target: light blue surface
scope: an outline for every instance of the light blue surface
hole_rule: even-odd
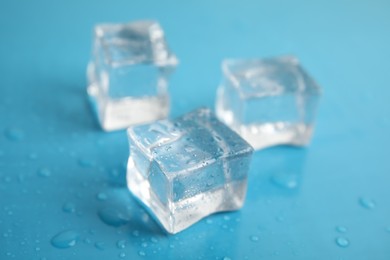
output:
[[[185,1],[23,1],[1,0],[0,8],[0,259],[119,259],[121,254],[126,259],[147,258],[220,259],[226,257],[236,259],[390,259],[390,168],[388,148],[390,144],[389,62],[390,58],[390,4],[386,1]],[[91,47],[91,31],[94,23],[127,21],[141,18],[154,18],[159,20],[164,28],[169,42],[181,62],[172,80],[172,115],[176,116],[202,105],[213,106],[217,86],[221,77],[220,64],[223,57],[240,57],[269,56],[290,53],[298,56],[305,67],[324,89],[313,143],[306,149],[279,147],[257,152],[252,163],[246,204],[240,212],[215,215],[174,236],[165,235],[128,193],[124,184],[124,165],[129,150],[124,132],[104,133],[99,130],[90,110],[85,91],[85,71]],[[67,249],[58,249],[51,244],[51,239],[63,230],[74,230],[57,236],[53,244],[67,247],[79,235],[77,244]],[[104,215],[105,224],[97,214],[103,209]]]

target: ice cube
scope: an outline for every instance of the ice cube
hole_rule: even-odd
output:
[[[102,128],[107,131],[125,128],[131,125],[150,122],[166,117],[169,111],[168,79],[177,64],[177,59],[170,51],[165,40],[163,30],[156,21],[137,21],[125,24],[100,24],[95,27],[92,57],[88,67],[88,93]]]
[[[248,170],[253,148],[236,133],[217,119],[209,109],[199,109],[173,120],[163,120],[150,124],[128,128],[128,134],[130,146],[130,154],[127,171],[127,181],[129,189],[142,203],[148,207],[154,216],[169,233],[177,233],[205,217],[216,212],[236,210],[242,207],[246,192]]]
[[[255,149],[259,149],[274,145],[285,144],[300,146],[308,144],[312,135],[316,110],[321,90],[314,80],[309,76],[301,66],[296,58],[291,56],[284,56],[275,58],[263,59],[235,60],[226,60],[222,62],[223,78],[222,83],[218,90],[216,104],[216,113],[219,119],[224,122],[237,132],[252,145]]]

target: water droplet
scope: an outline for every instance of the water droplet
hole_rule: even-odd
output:
[[[94,162],[88,159],[84,158],[80,158],[78,161],[79,166],[83,167],[84,168],[89,168],[94,166]]]
[[[151,237],[150,241],[153,243],[158,243],[158,241],[155,237]]]
[[[50,169],[46,168],[47,167],[43,167],[39,169],[38,170],[37,172],[38,176],[46,178],[47,177],[51,176],[51,172]]]
[[[386,230],[389,234],[390,233],[390,226],[386,228]]]
[[[347,232],[347,228],[343,226],[336,226],[336,231],[340,233],[346,233]]]
[[[24,133],[21,129],[13,127],[6,129],[4,133],[6,138],[10,140],[11,141],[20,141],[24,139]]]
[[[35,250],[36,252],[37,250],[37,252],[41,250],[40,247],[36,247]]]
[[[184,148],[185,151],[189,153],[193,152],[194,150],[195,152],[195,148],[189,145],[185,145]]]
[[[371,209],[375,208],[376,204],[374,200],[369,198],[361,197],[359,200],[359,204],[363,207],[367,209]]]
[[[359,198],[359,203],[361,207],[362,205],[362,207],[367,209],[371,209],[375,208],[376,204],[374,200],[369,198],[368,198],[363,197]]]
[[[107,200],[108,197],[107,194],[103,193],[104,192],[99,192],[96,197],[97,197],[98,200],[103,201]]]
[[[206,222],[208,224],[212,224],[213,222],[213,220],[211,219],[207,219]]]
[[[281,216],[278,216],[275,218],[277,222],[281,222],[279,223],[284,222],[284,217],[280,215]]]
[[[94,244],[95,248],[96,248],[100,250],[104,250],[105,248],[105,244],[102,242],[97,242]]]
[[[90,240],[92,239],[86,238],[83,240],[85,244],[91,244],[92,241]]]
[[[118,240],[116,244],[119,249],[122,249],[126,247],[126,241],[124,240]]]
[[[30,153],[29,155],[29,159],[34,160],[38,158],[38,157],[36,153]]]
[[[225,256],[224,258],[223,256],[223,260],[233,260],[229,257]]]
[[[64,231],[57,234],[51,239],[51,243],[54,247],[59,248],[66,248],[73,247],[77,242],[79,238],[79,234],[76,232],[72,230],[66,230],[68,231]]]
[[[296,189],[298,186],[298,181],[297,176],[296,174],[288,173],[279,173],[272,176],[271,180],[275,185],[285,189]]]
[[[259,241],[259,237],[255,235],[251,235],[253,236],[250,236],[250,240],[253,242],[258,242]]]
[[[4,178],[4,182],[9,183],[10,183],[12,179],[11,178],[10,176],[5,176]]]
[[[119,226],[124,225],[128,223],[130,219],[128,215],[122,212],[115,208],[104,208],[100,210],[99,209],[98,215],[101,220],[106,224],[112,226],[118,227]]]
[[[146,253],[144,251],[140,250],[141,251],[138,251],[139,256],[146,256]]]
[[[144,242],[140,245],[144,248],[147,248],[148,246],[149,245],[145,242]]]
[[[69,202],[65,202],[63,205],[62,210],[67,213],[74,213],[76,209],[75,205],[73,203]]]
[[[127,256],[126,255],[124,252],[122,252],[119,254],[119,258],[123,258]]]
[[[132,233],[132,234],[134,237],[138,237],[140,233],[139,232],[138,230],[134,230]]]
[[[336,239],[336,243],[339,247],[343,247],[344,248],[349,246],[349,240],[347,238],[343,237],[337,237]]]

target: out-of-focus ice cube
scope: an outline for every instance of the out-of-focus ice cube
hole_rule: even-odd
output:
[[[207,109],[200,109],[173,120],[163,120],[150,124],[128,128],[128,134],[130,146],[130,154],[127,171],[127,181],[129,189],[143,204],[147,206],[164,228],[170,233],[177,233],[210,214],[222,211],[236,210],[242,207],[246,192],[248,170],[253,148],[235,132],[221,122]]]
[[[125,128],[131,125],[149,122],[166,117],[169,111],[168,78],[177,64],[177,59],[170,51],[165,40],[163,30],[157,22],[151,21],[138,21],[125,24],[101,24],[96,26],[94,32],[94,40],[92,57],[88,67],[88,93],[102,128],[107,131]]]
[[[255,149],[259,149],[278,144],[305,145],[310,141],[313,130],[315,114],[321,90],[314,80],[304,70],[295,57],[285,56],[279,58],[239,60],[226,60],[222,63],[223,79],[217,93],[216,112],[219,119],[224,122],[237,132],[252,145]]]

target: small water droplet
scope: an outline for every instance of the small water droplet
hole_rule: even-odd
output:
[[[272,176],[271,180],[275,185],[285,189],[296,189],[298,186],[298,180],[296,175],[291,173],[279,173]]]
[[[124,252],[122,252],[119,254],[119,258],[123,258],[127,256],[126,255]]]
[[[278,216],[275,218],[277,222],[281,222],[279,223],[284,222],[284,217],[280,215],[281,216]]]
[[[72,230],[66,230],[68,231],[64,231],[57,234],[51,239],[51,243],[54,247],[59,248],[66,248],[73,247],[77,242],[79,238],[79,234],[76,232]]]
[[[158,243],[158,241],[155,237],[151,237],[150,241],[153,243]]]
[[[103,201],[107,200],[108,197],[107,194],[103,193],[104,192],[99,192],[96,197],[97,197],[98,200]]]
[[[41,250],[40,247],[36,247],[35,250],[36,251],[40,251]]]
[[[91,239],[87,238],[86,238],[83,240],[85,244],[91,244],[92,243]]]
[[[5,181],[3,182],[10,183],[12,179],[11,178],[10,176],[5,176],[3,180]]]
[[[100,250],[104,250],[105,248],[105,244],[102,242],[97,242],[94,244],[95,248],[96,248]]]
[[[38,155],[35,153],[30,153],[29,155],[29,159],[34,160],[38,158]]]
[[[175,245],[173,244],[169,244],[169,247],[172,249],[176,248],[175,247]]]
[[[336,226],[336,231],[340,233],[346,233],[347,232],[347,228],[343,226]]]
[[[259,241],[259,237],[255,235],[251,235],[253,236],[250,236],[250,240],[253,242],[258,242]]]
[[[140,250],[139,252],[138,250],[138,255],[141,256],[146,256],[146,253],[144,251]]]
[[[361,197],[359,200],[359,204],[363,207],[367,209],[372,209],[376,207],[376,204],[374,200],[369,198]]]
[[[349,240],[347,238],[343,237],[337,237],[336,239],[336,243],[339,247],[343,247],[344,248],[349,246]]]
[[[229,257],[225,256],[224,258],[223,256],[223,260],[233,260]]]
[[[116,244],[119,249],[122,249],[126,247],[126,241],[124,240],[118,240]]]
[[[24,133],[21,129],[13,127],[6,129],[4,133],[6,138],[11,141],[20,141],[24,139]]]
[[[74,213],[76,209],[75,205],[73,203],[69,202],[65,202],[62,207],[63,212],[70,213]]]
[[[130,219],[128,215],[122,212],[115,208],[104,208],[100,210],[99,209],[98,215],[101,220],[106,224],[112,226],[118,227],[124,225],[128,223]]]
[[[211,219],[206,219],[206,223],[208,224],[212,224],[213,222],[213,220]]]
[[[46,168],[47,167],[43,167],[39,169],[38,170],[37,172],[38,176],[46,178],[46,177],[50,177],[51,176],[51,172],[50,169]]]
[[[139,232],[138,230],[134,230],[132,233],[132,234],[134,237],[138,237],[140,233]]]
[[[84,168],[89,168],[94,166],[94,162],[88,159],[84,158],[80,158],[78,161],[79,166],[83,167]]]
[[[141,243],[141,245],[143,248],[147,248],[148,246],[149,245],[145,242]]]

